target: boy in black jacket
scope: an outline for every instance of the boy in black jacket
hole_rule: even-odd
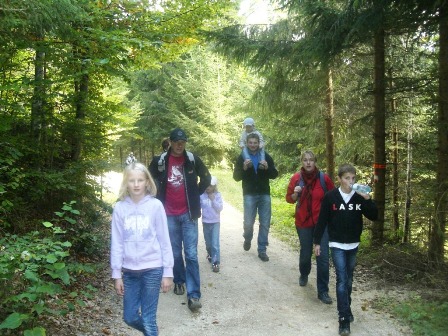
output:
[[[315,253],[317,257],[320,253],[320,244],[321,238],[326,227],[328,227],[329,241],[333,263],[335,267],[336,278],[337,305],[339,321],[339,335],[348,335],[350,332],[350,324],[354,319],[350,306],[354,268],[356,263],[356,256],[363,227],[363,215],[372,220],[376,220],[378,215],[378,209],[369,194],[362,193],[352,190],[351,185],[355,184],[356,174],[356,170],[351,164],[344,164],[339,167],[338,174],[338,179],[340,187],[327,192],[323,199],[314,235]]]

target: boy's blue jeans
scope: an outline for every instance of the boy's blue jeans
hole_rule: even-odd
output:
[[[200,285],[199,265],[197,253],[198,237],[198,221],[190,218],[188,211],[187,213],[177,216],[167,216],[168,226],[174,260],[173,274],[174,276],[173,282],[176,284],[186,284],[187,298],[201,298]],[[185,254],[185,264],[183,257],[183,249]]]
[[[212,264],[220,264],[220,243],[219,239],[220,231],[220,222],[216,223],[203,223],[203,230],[204,238],[206,246],[207,253],[210,255]]]
[[[315,257],[317,266],[316,268],[317,276],[317,287],[318,295],[329,292],[329,244],[328,231],[326,227],[320,243],[320,256]],[[313,238],[315,227],[305,228],[300,228],[296,227],[300,243],[299,266],[300,276],[308,276],[310,273],[312,264]]]
[[[163,271],[161,267],[138,272],[123,271],[124,292],[123,305],[123,318],[125,323],[141,332],[146,336],[158,336],[158,330],[156,318],[159,295]]]
[[[258,252],[266,252],[268,244],[268,237],[271,219],[271,197],[267,194],[262,194],[258,195],[243,195],[244,205],[244,231],[243,236],[245,240],[251,241],[253,237],[254,225],[257,212],[258,209],[258,213],[260,225],[258,235]]]
[[[337,303],[338,315],[340,319],[343,318],[348,319],[352,315],[351,308],[351,298],[353,278],[354,269],[356,264],[356,258],[358,247],[350,250],[344,250],[333,247],[331,249],[332,258],[336,273],[336,283]]]

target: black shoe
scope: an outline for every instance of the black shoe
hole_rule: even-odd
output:
[[[261,260],[265,262],[269,261],[269,257],[268,256],[266,253],[267,252],[260,252],[258,255],[258,256]]]
[[[219,272],[220,268],[219,264],[213,264],[212,267],[212,271],[216,273]]]
[[[339,321],[339,335],[346,336],[350,334],[350,323],[348,319],[346,318],[340,318]]]
[[[308,281],[308,276],[302,276],[302,274],[299,278],[299,285],[302,286],[302,287],[307,285]]]
[[[183,295],[185,292],[184,284],[175,284],[174,287],[174,293],[177,295]]]
[[[251,241],[247,240],[245,240],[243,246],[243,247],[245,251],[249,251],[251,247]]]
[[[323,292],[325,293],[322,293],[318,295],[318,299],[322,302],[326,304],[332,304],[333,301],[332,300],[330,296],[329,296],[327,292]]]
[[[188,299],[188,307],[191,311],[195,311],[200,308],[202,308],[202,305],[199,299],[197,298],[190,298],[192,299]]]
[[[211,259],[212,261],[210,254],[207,254],[207,257],[206,257],[209,263],[210,262],[211,264]]]

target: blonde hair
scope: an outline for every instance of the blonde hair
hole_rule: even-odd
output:
[[[120,200],[124,200],[126,196],[129,196],[127,185],[130,171],[139,171],[143,172],[148,182],[147,187],[147,194],[152,196],[156,196],[157,192],[157,188],[154,180],[148,170],[143,164],[136,162],[130,164],[124,169],[123,174],[123,179],[120,188],[119,192],[119,196],[118,196]]]
[[[312,160],[313,158],[314,162],[317,162],[317,158],[314,153],[310,150],[306,150],[302,152],[301,157],[301,161],[303,161],[306,155],[309,155]]]

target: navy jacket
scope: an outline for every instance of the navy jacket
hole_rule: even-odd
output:
[[[185,161],[183,169],[185,188],[190,217],[193,219],[198,219],[201,215],[200,195],[205,192],[205,189],[211,184],[211,177],[207,168],[198,156],[194,155],[194,163],[190,161],[185,150],[184,153]],[[158,165],[159,157],[154,157],[149,167],[150,172],[157,185],[157,197],[163,204],[165,203],[167,180],[168,163],[171,149],[169,149],[166,156],[166,160],[164,162],[164,169],[159,169]]]

